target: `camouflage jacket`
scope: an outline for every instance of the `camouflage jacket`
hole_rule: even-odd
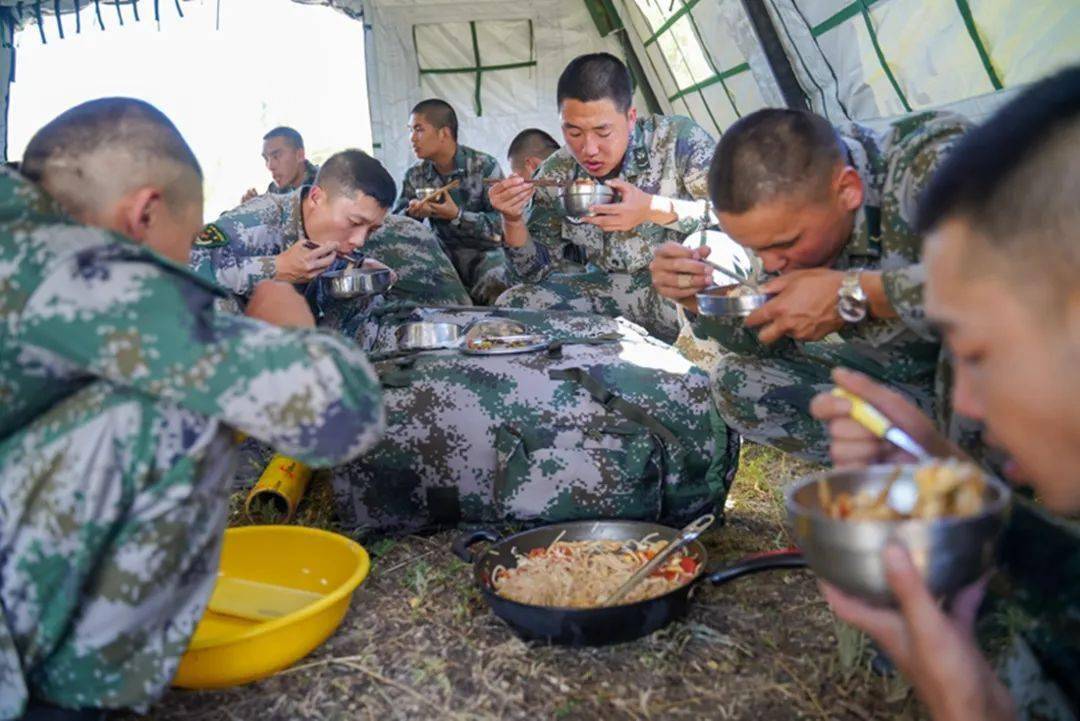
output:
[[[214,313],[213,304],[223,291],[184,268],[116,234],[77,225],[61,213],[53,201],[27,181],[7,170],[0,172],[0,313],[4,319],[0,352],[0,437],[5,437],[96,378],[163,399],[222,422],[312,465],[325,466],[341,462],[365,450],[381,432],[383,420],[378,383],[363,353],[334,334],[322,331],[281,329],[249,318]]]
[[[742,328],[742,320],[730,321],[698,316],[692,325],[692,336],[685,327],[677,344],[696,364],[711,370],[725,351],[809,358],[831,365],[846,365],[887,381],[910,384],[912,392],[930,399],[940,354],[939,342],[926,324],[922,302],[923,266],[919,263],[922,241],[913,229],[918,198],[932,174],[955,143],[970,125],[957,116],[945,113],[921,113],[898,120],[880,134],[856,123],[838,128],[864,183],[865,201],[857,214],[853,234],[832,267],[839,270],[862,269],[881,270],[886,291],[901,319],[883,320],[871,319],[842,328],[839,334],[808,344],[784,339],[766,350],[758,345],[755,334]]]
[[[317,176],[319,168],[309,161],[305,160],[305,172],[299,186],[291,186],[283,188],[279,186],[274,182],[271,182],[268,187],[266,193],[271,194],[285,194],[290,193],[296,190],[300,187],[313,185]]]
[[[499,247],[502,236],[501,216],[491,206],[483,180],[487,178],[501,179],[503,174],[497,160],[492,156],[459,144],[454,161],[454,170],[446,176],[440,175],[431,161],[423,160],[408,169],[403,179],[401,194],[393,208],[394,214],[404,214],[410,201],[416,199],[417,188],[439,188],[455,180],[461,181],[459,187],[450,193],[462,212],[459,222],[432,218],[430,222],[436,233],[448,248],[465,247],[484,250]]]
[[[650,194],[663,196],[673,201],[677,219],[664,227],[649,222],[627,232],[604,232],[590,224],[575,224],[568,219],[556,188],[538,188],[528,218],[529,239],[523,247],[505,249],[517,281],[538,282],[557,269],[562,258],[579,258],[609,272],[632,273],[644,270],[652,259],[654,248],[668,241],[682,242],[687,235],[699,229],[706,208],[708,167],[715,148],[715,139],[687,117],[654,115],[637,121],[617,177]],[[567,182],[589,176],[564,146],[548,157],[538,170],[535,177]],[[578,246],[576,252],[568,249],[568,245]]]
[[[307,192],[306,187],[285,195],[260,196],[224,214],[201,232],[191,255],[191,265],[204,277],[212,279],[240,296],[247,296],[258,282],[274,276],[274,257],[305,236],[300,205]],[[382,227],[369,236],[364,248],[366,254],[394,269],[399,279],[386,296],[388,300],[417,302],[431,305],[472,304],[469,296],[435,235],[421,223],[408,217],[387,216]],[[335,302],[335,312],[344,312],[343,303]]]

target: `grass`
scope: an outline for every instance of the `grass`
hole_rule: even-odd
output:
[[[209,692],[171,691],[151,712],[152,719],[198,721],[305,719],[608,719],[920,719],[922,713],[902,681],[882,679],[869,672],[867,645],[863,636],[836,621],[821,599],[812,576],[803,570],[759,574],[718,587],[700,587],[688,617],[638,641],[611,647],[578,649],[538,646],[522,642],[490,612],[472,581],[470,568],[449,553],[453,531],[433,535],[379,540],[367,544],[374,560],[372,573],[358,591],[341,628],[321,647],[285,673],[245,687]],[[812,468],[766,448],[748,445],[726,509],[726,523],[703,537],[715,565],[752,552],[785,547],[790,543],[783,525],[783,487]],[[303,522],[334,530],[328,484],[316,478],[297,514]]]

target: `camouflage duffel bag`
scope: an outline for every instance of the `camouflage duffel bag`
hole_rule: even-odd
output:
[[[333,470],[334,491],[340,517],[346,526],[388,530],[412,530],[465,523],[546,522],[586,518],[625,518],[680,523],[708,510],[721,509],[737,464],[739,438],[727,429],[712,406],[707,376],[670,347],[628,322],[585,313],[503,309],[426,308],[376,314],[360,337],[383,381],[388,426],[383,440],[359,459]],[[421,320],[457,323],[494,319],[513,320],[550,341],[543,350],[513,355],[471,356],[452,349],[406,353],[395,351],[394,332],[402,322]]]

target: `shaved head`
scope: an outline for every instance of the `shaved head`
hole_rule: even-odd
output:
[[[202,202],[202,171],[192,151],[173,123],[157,108],[141,100],[116,97],[89,101],[66,111],[37,132],[26,147],[21,166],[24,175],[44,188],[70,215],[88,221],[100,216],[131,191],[144,187],[159,187],[163,199],[170,207],[179,208]]]

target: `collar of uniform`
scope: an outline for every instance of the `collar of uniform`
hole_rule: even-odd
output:
[[[851,236],[845,245],[833,267],[837,269],[845,269],[864,266],[865,262],[858,260],[866,258],[875,259],[880,258],[880,207],[868,205],[864,203],[857,211]]]
[[[642,173],[648,168],[649,160],[649,148],[645,138],[645,132],[643,126],[644,121],[640,118],[635,124],[623,161],[621,175],[628,179],[636,177]]]
[[[312,186],[308,185],[304,185],[296,192],[295,196],[290,205],[286,207],[286,211],[292,211],[290,215],[286,215],[285,221],[283,227],[286,234],[298,238],[308,238],[303,216],[303,201],[307,198]]]
[[[468,160],[466,148],[459,143],[454,156],[454,167],[449,174],[445,175],[440,174],[432,160],[424,160],[423,164],[425,172],[429,177],[453,179],[466,173]]]

